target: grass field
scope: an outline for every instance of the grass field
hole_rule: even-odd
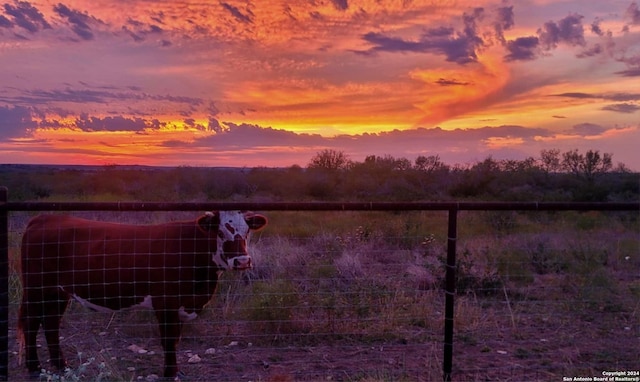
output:
[[[428,381],[441,379],[444,306],[443,288],[447,214],[436,212],[267,212],[270,226],[253,237],[251,250],[257,267],[245,274],[225,273],[212,302],[198,320],[185,326],[179,360],[184,371],[194,380],[257,381],[335,380],[350,381]],[[637,369],[640,349],[640,227],[637,213],[569,212],[460,212],[454,347],[454,380],[562,380],[563,376],[601,376],[603,371]],[[49,380],[151,380],[162,371],[162,353],[152,312],[124,310],[113,315],[89,312],[74,304],[64,318],[62,345],[74,368],[65,376],[48,375]],[[15,319],[20,296],[18,269],[19,240],[30,214],[14,212],[10,222],[10,380],[24,378],[14,343]],[[196,217],[194,213],[102,213],[76,213],[99,220],[147,223]],[[41,361],[48,357],[43,337]]]

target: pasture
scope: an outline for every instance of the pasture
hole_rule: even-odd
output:
[[[198,319],[184,325],[178,356],[181,369],[193,380],[242,381],[430,381],[442,379],[443,319],[447,216],[444,212],[288,212],[268,211],[269,226],[253,236],[250,249],[256,267],[244,274],[225,272],[212,301]],[[636,212],[473,212],[461,212],[458,217],[458,258],[453,367],[453,380],[560,380],[564,377],[601,376],[603,371],[637,370],[640,349],[640,223]],[[73,301],[62,322],[61,343],[72,368],[62,376],[54,370],[44,370],[43,380],[150,381],[162,373],[163,358],[155,318],[151,311],[137,310],[104,313],[90,312]],[[15,326],[20,294],[18,270],[20,239],[27,221],[34,213],[16,212],[10,213],[10,336],[9,380],[25,379],[27,373],[18,363]],[[152,223],[193,218],[198,213],[178,212],[74,212],[75,216],[130,223]],[[44,337],[40,334],[40,359],[48,358]]]

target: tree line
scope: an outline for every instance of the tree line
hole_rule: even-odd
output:
[[[401,157],[369,155],[362,161],[353,161],[344,151],[324,150],[316,153],[304,168],[298,165],[282,168],[258,167],[254,168],[176,167],[172,168],[111,166],[80,168],[17,166],[0,166],[1,185],[9,186],[11,200],[55,199],[60,200],[129,200],[152,201],[241,200],[305,201],[309,200],[392,201],[449,200],[560,201],[636,201],[640,195],[640,174],[629,170],[624,164],[613,165],[613,154],[592,150],[582,153],[577,150],[562,152],[557,149],[541,150],[539,157],[531,157],[520,160],[497,160],[490,156],[478,162],[465,165],[451,165],[444,163],[438,155],[420,156],[413,161]]]
[[[539,158],[529,157],[522,160],[496,160],[490,156],[479,162],[467,165],[448,165],[437,155],[417,157],[413,162],[405,158],[395,158],[391,156],[367,156],[363,162],[352,161],[344,152],[332,150],[319,151],[310,161],[307,167],[311,174],[316,173],[312,178],[324,178],[325,196],[333,197],[337,194],[349,194],[362,197],[389,199],[477,199],[494,200],[579,201],[638,200],[639,174],[631,172],[625,164],[619,163],[614,167],[612,154],[591,150],[581,154],[577,149],[563,152],[558,149],[541,150]]]

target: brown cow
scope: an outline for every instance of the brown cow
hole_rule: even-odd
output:
[[[71,296],[85,307],[101,311],[110,311],[135,306],[153,308],[159,323],[161,340],[164,351],[164,377],[175,378],[178,374],[176,350],[183,322],[196,318],[215,291],[219,271],[228,269],[245,270],[252,266],[246,245],[250,230],[258,230],[266,225],[267,219],[262,215],[236,211],[220,211],[206,214],[193,221],[174,222],[158,225],[126,225],[94,221],[59,215],[40,215],[30,221],[23,236],[21,253],[23,296],[19,312],[18,337],[26,347],[26,365],[31,375],[38,375],[40,368],[36,348],[37,331],[42,323],[49,350],[51,363],[62,371],[67,365],[60,349],[59,340],[60,322]]]

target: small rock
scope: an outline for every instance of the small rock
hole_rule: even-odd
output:
[[[133,344],[129,346],[128,345],[127,349],[135,353],[140,354],[146,354],[148,351],[145,349],[137,345]]]
[[[134,372],[136,370],[135,367],[127,367],[127,370],[131,372]]]
[[[205,354],[208,355],[212,355],[216,354],[216,349],[214,348],[208,348],[207,350],[206,348]]]
[[[497,350],[497,353],[500,354],[504,355],[508,354],[507,351],[501,350]]]
[[[188,363],[198,363],[202,361],[202,360],[197,354],[193,354],[188,360]]]
[[[234,341],[230,342],[228,346],[230,347],[237,346],[238,346],[239,342],[237,341]]]

